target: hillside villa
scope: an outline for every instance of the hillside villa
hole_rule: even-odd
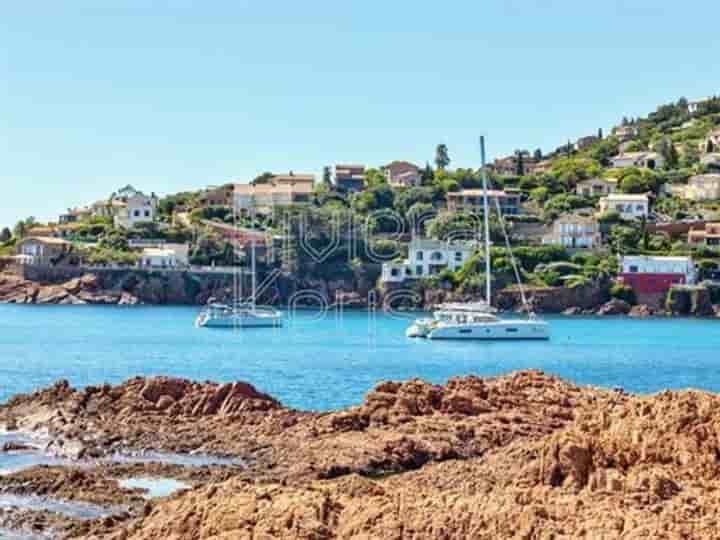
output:
[[[400,262],[387,262],[382,264],[381,282],[386,283],[401,283],[408,279],[419,279],[438,275],[443,269],[457,270],[462,267],[478,248],[475,241],[446,241],[415,238],[410,243],[409,247],[408,258]]]
[[[495,159],[491,167],[498,175],[505,176],[524,176],[530,174],[538,162],[527,150],[523,150],[512,155],[501,158]]]
[[[91,217],[93,213],[91,208],[87,207],[78,208],[70,209],[65,213],[60,215],[58,219],[58,223],[62,225],[72,223],[78,222]]]
[[[688,233],[688,244],[695,246],[701,245],[704,246],[720,246],[720,223],[716,222],[709,222],[704,224],[702,228],[697,228],[691,229]]]
[[[311,202],[314,189],[314,175],[294,175],[291,171],[290,175],[274,175],[269,182],[256,184],[235,184],[234,193],[234,200],[235,208],[240,211],[246,211],[254,208],[260,213],[270,213],[275,207],[299,204],[307,204]]]
[[[617,179],[607,179],[598,177],[585,180],[578,182],[576,186],[576,194],[580,196],[587,197],[604,196],[613,193],[617,190]]]
[[[410,162],[404,161],[394,161],[380,168],[384,171],[388,184],[394,187],[409,187],[421,185],[421,177],[420,168]]]
[[[595,135],[591,135],[582,137],[577,140],[574,146],[579,151],[583,150],[595,144],[601,140],[599,136]]]
[[[447,193],[447,207],[449,212],[461,212],[478,214],[482,214],[484,210],[483,193],[485,192],[481,189],[464,189],[459,191]],[[516,215],[520,213],[521,193],[517,190],[508,189],[504,191],[496,190],[488,190],[488,204],[491,211],[495,211],[498,204],[503,215]]]
[[[567,214],[556,219],[552,227],[552,231],[543,238],[543,244],[561,246],[570,249],[592,249],[601,246],[601,237],[598,221],[592,217],[575,214]]]
[[[628,194],[614,193],[600,199],[599,204],[600,215],[612,211],[618,212],[623,219],[633,219],[647,217],[649,212],[649,196],[642,194]]]
[[[613,134],[621,143],[630,141],[636,137],[639,133],[638,127],[631,125],[627,125],[625,126],[618,126],[613,129]]]
[[[662,168],[665,162],[664,158],[659,153],[646,151],[644,152],[627,152],[611,158],[611,163],[613,168],[617,168],[634,167],[651,169],[652,170]]]
[[[114,222],[116,227],[129,229],[137,224],[154,222],[156,218],[158,199],[154,193],[149,196],[129,185],[120,190],[111,198],[110,207]]]
[[[693,176],[689,179],[687,185],[675,185],[671,186],[671,193],[676,196],[692,201],[715,200],[720,199],[720,174],[702,174]]]
[[[335,184],[338,189],[351,193],[363,191],[365,189],[366,177],[365,165],[347,165],[337,164],[335,167]]]
[[[210,186],[201,194],[198,200],[198,206],[205,208],[212,206],[221,206],[228,207],[232,206],[233,202],[234,184],[231,183],[220,186]]]

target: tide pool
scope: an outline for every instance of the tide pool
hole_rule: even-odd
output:
[[[19,392],[29,392],[64,378],[78,386],[122,381],[137,375],[175,375],[200,380],[247,381],[292,407],[327,411],[360,403],[365,393],[383,379],[404,380],[417,377],[441,384],[454,375],[496,375],[519,369],[538,368],[581,384],[624,388],[629,391],[643,393],[691,387],[720,391],[720,321],[692,319],[654,319],[550,317],[553,337],[549,342],[466,342],[411,340],[403,332],[416,314],[403,317],[348,311],[323,315],[309,310],[293,314],[282,329],[231,330],[194,328],[193,321],[199,310],[192,307],[0,306],[0,402]]]

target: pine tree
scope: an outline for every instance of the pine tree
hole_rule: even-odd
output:
[[[438,170],[444,171],[450,163],[451,161],[449,157],[447,145],[443,144],[439,144],[436,148],[435,163]]]
[[[524,176],[524,168],[525,170],[524,157],[523,152],[519,151],[517,152],[516,153],[516,176]]]
[[[534,151],[534,159],[537,161],[541,161],[543,157],[543,154],[541,149],[539,148]]]
[[[428,161],[425,166],[425,167],[421,174],[421,185],[429,185],[433,183],[434,177],[434,171]]]
[[[323,175],[322,179],[323,183],[326,187],[331,188],[332,186],[332,177],[331,168],[330,166],[326,166],[324,167],[323,168]]]
[[[601,140],[603,140],[604,136],[603,135],[603,130],[604,129],[600,128],[598,130],[598,138]]]

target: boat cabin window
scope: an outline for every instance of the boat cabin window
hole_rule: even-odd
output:
[[[508,328],[507,327],[506,332],[511,333],[519,332],[517,328]]]

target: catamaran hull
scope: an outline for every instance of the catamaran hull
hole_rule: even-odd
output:
[[[464,340],[548,340],[550,336],[549,326],[545,322],[525,321],[503,321],[494,323],[480,324],[439,326],[433,329],[426,335],[427,339]]]
[[[234,317],[215,318],[198,319],[198,326],[206,328],[257,328],[282,327],[282,318],[260,317]]]

